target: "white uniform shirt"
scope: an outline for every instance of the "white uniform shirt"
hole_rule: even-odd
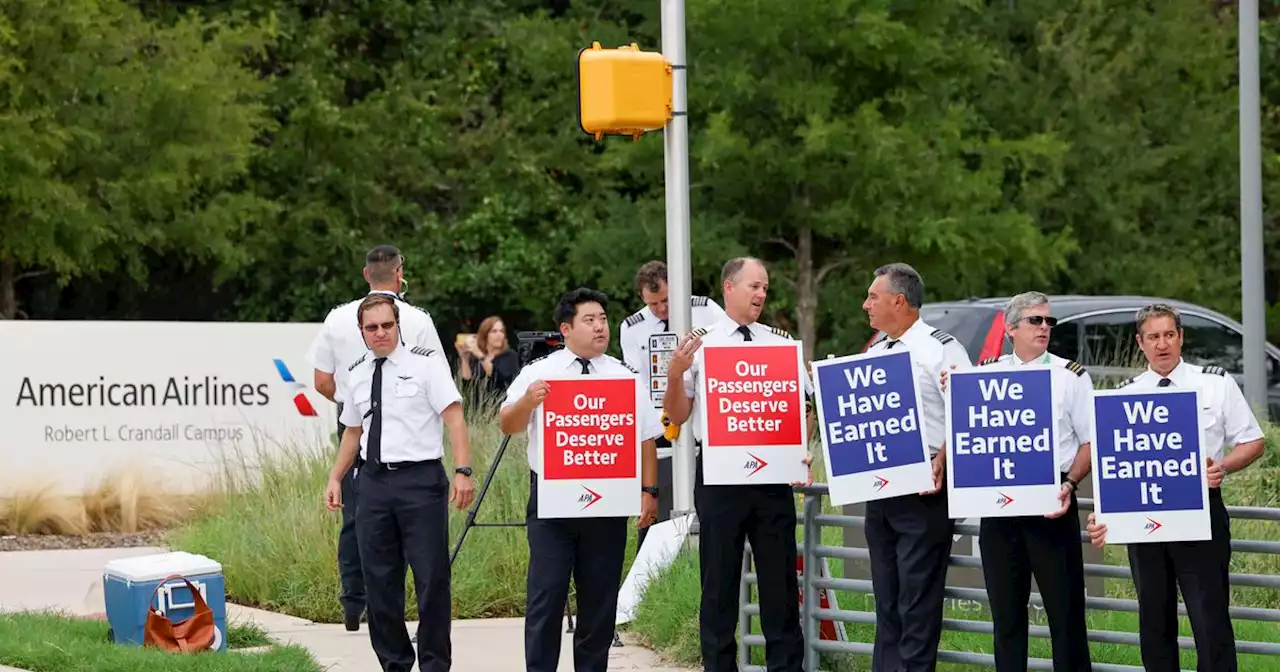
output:
[[[1091,440],[1091,403],[1093,387],[1091,376],[1081,365],[1073,361],[1045,352],[1041,356],[1025,362],[1012,353],[981,363],[984,368],[1010,369],[1032,365],[1049,365],[1051,373],[1054,401],[1059,412],[1055,421],[1057,436],[1056,454],[1059,471],[1065,473],[1069,471],[1081,445]]]
[[[701,344],[690,367],[683,375],[683,380],[686,396],[694,401],[688,424],[692,429],[697,451],[700,452],[701,436],[701,412],[697,401],[704,358],[703,346],[746,342],[746,336],[740,329],[740,325],[727,315],[706,330],[701,336]],[[746,326],[752,337],[751,342],[792,342],[796,340],[786,331],[756,322]],[[802,368],[803,373],[804,393],[807,399],[813,396],[813,388],[806,368]],[[802,417],[802,423],[808,420]]]
[[[441,415],[447,407],[462,400],[442,351],[430,350],[417,346],[398,345],[382,365],[381,395],[382,412],[380,452],[382,464],[442,459],[444,425]],[[367,460],[367,445],[370,434],[373,383],[377,357],[369,351],[352,365],[341,389],[344,399],[354,400],[344,404],[340,420],[346,426],[363,426],[360,455]]]
[[[660,412],[647,403],[648,393],[637,373],[618,359],[608,355],[601,355],[589,360],[590,374],[584,374],[576,356],[566,346],[529,363],[522,369],[509,387],[502,407],[506,408],[520,401],[532,383],[539,380],[588,375],[611,375],[636,376],[639,429],[641,442],[661,436],[664,432]],[[528,463],[531,470],[537,473],[542,449],[536,426],[537,409],[530,414],[526,427]]]
[[[887,335],[868,348],[867,352],[880,352],[904,347],[910,351],[917,387],[920,392],[923,408],[919,410],[930,443],[929,450],[931,456],[936,455],[945,440],[945,406],[941,383],[941,371],[950,371],[953,364],[958,372],[972,367],[972,361],[963,346],[948,333],[934,328],[918,318],[914,324],[906,330],[899,339],[890,339]]]
[[[619,329],[619,336],[624,362],[629,366],[638,371],[646,391],[646,399],[652,399],[649,392],[652,388],[649,337],[654,334],[670,332],[669,321],[658,319],[649,307],[645,306],[622,322]],[[708,328],[727,316],[716,302],[705,296],[691,296],[691,305],[692,329]],[[659,459],[670,457],[673,450],[669,447],[658,448]],[[661,414],[661,404],[656,407]]]
[[[346,377],[348,367],[369,351],[357,320],[357,311],[363,298],[334,307],[327,315],[322,328],[313,341],[307,353],[307,360],[314,369],[335,375],[336,389],[341,390],[342,379]],[[379,293],[389,295],[396,299],[399,312],[401,342],[408,347],[419,346],[444,354],[444,349],[433,321],[428,313],[406,302],[394,293],[385,291],[374,291],[369,294]],[[340,403],[344,399],[335,392],[335,397]]]
[[[1237,382],[1223,368],[1215,366],[1202,367],[1180,360],[1168,376],[1171,389],[1200,387],[1200,419],[1204,434],[1204,453],[1220,464],[1223,458],[1226,446],[1235,446],[1263,438],[1263,433]],[[1139,390],[1158,387],[1161,377],[1149,368],[1144,372],[1120,385],[1126,389]]]

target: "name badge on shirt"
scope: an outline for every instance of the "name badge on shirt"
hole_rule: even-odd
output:
[[[651,402],[655,408],[659,409],[663,408],[663,399],[666,392],[668,368],[679,340],[677,334],[664,332],[650,335],[648,340],[649,358],[650,388]]]
[[[419,391],[419,386],[414,381],[408,380],[400,380],[396,382],[394,393],[396,397],[409,397],[416,396]]]

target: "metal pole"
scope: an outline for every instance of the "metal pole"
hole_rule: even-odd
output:
[[[685,0],[661,0],[662,53],[672,67],[672,102],[673,116],[664,129],[666,231],[669,302],[670,308],[670,329],[681,337],[692,329],[691,285],[687,96],[686,91]],[[693,491],[695,464],[690,423],[685,424],[672,450],[673,488],[673,518],[693,511]]]
[[[821,638],[820,626],[815,614],[821,606],[813,582],[813,577],[821,575],[820,559],[814,556],[814,548],[821,543],[821,529],[816,523],[816,517],[821,511],[822,494],[806,494],[803,507],[803,565],[802,588],[804,594],[802,616],[803,621],[804,651],[803,667],[805,672],[816,672],[818,664],[818,654],[814,646]],[[842,623],[836,622],[837,629],[843,627]]]
[[[1257,413],[1265,413],[1267,406],[1267,368],[1264,348],[1266,319],[1264,285],[1260,138],[1260,96],[1258,0],[1242,0],[1239,4],[1239,126],[1240,150],[1242,313],[1244,332],[1244,390],[1246,398]]]

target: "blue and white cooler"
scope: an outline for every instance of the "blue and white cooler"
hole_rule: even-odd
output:
[[[226,618],[225,583],[220,563],[204,556],[181,552],[117,559],[106,564],[103,578],[106,613],[115,643],[137,646],[143,646],[144,630],[148,611],[154,608],[175,624],[194,615],[195,601],[187,584],[174,578],[161,586],[163,579],[176,575],[184,577],[195,586],[213,614],[217,632],[211,650],[226,651]]]

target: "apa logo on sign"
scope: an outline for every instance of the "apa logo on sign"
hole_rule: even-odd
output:
[[[1147,520],[1147,524],[1145,524],[1143,529],[1147,531],[1148,535],[1152,534],[1163,526],[1162,524],[1148,517]]]
[[[578,502],[584,505],[582,507],[584,510],[602,499],[602,496],[598,493],[584,486],[585,492],[578,497]]]
[[[1000,493],[996,501],[1000,508],[1004,508],[1015,501],[1013,498],[1008,496],[1003,493]]]
[[[748,453],[751,459],[747,460],[743,468],[749,472],[747,476],[751,476],[768,466],[768,463],[755,455],[751,453]]]
[[[875,480],[873,484],[873,488],[877,491],[881,490],[890,483],[888,480],[880,476],[875,476]]]

